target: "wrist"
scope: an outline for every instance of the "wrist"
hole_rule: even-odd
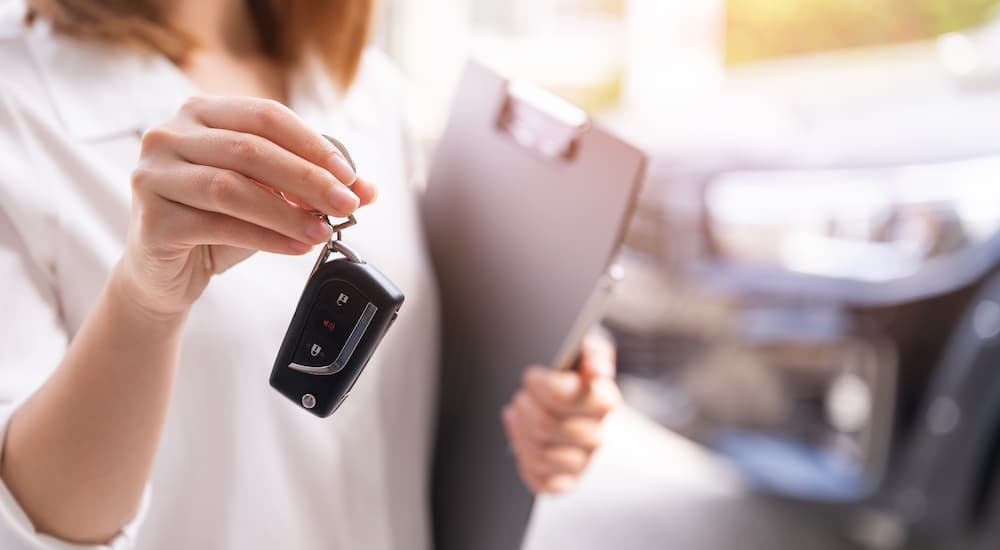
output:
[[[123,265],[120,261],[112,271],[105,288],[105,295],[111,306],[125,315],[130,319],[148,326],[150,325],[166,328],[178,327],[183,325],[190,307],[173,310],[164,310],[151,307],[142,300],[138,288],[127,274]]]

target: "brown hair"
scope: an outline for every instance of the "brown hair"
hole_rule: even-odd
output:
[[[356,74],[363,50],[370,33],[375,0],[246,0],[266,52],[282,62],[295,63],[301,60],[306,51],[315,51],[326,63],[329,71],[340,86],[347,88]],[[161,52],[175,62],[181,62],[194,45],[190,37],[166,23],[170,0],[29,0],[28,22],[40,17],[50,20],[57,30],[80,37],[98,39],[147,48]]]

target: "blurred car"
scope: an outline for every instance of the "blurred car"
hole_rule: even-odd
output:
[[[631,403],[662,424],[705,445],[733,462],[759,490],[790,498],[853,508],[870,521],[857,522],[857,537],[873,546],[900,546],[906,539],[996,547],[1000,534],[989,528],[1000,520],[1000,341],[1000,90],[989,84],[994,26],[931,43],[890,48],[864,58],[852,53],[760,69],[706,104],[690,121],[673,124],[674,138],[656,161],[623,258],[628,276],[606,323],[619,340],[623,386]],[[684,130],[697,123],[702,131],[700,147],[684,147]],[[956,61],[961,47],[976,54],[976,72]]]

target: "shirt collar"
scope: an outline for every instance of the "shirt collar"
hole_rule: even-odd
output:
[[[47,21],[39,20],[26,30],[28,49],[41,74],[43,83],[59,117],[69,132],[80,139],[97,140],[132,132],[140,133],[169,119],[187,98],[200,92],[196,86],[164,56],[137,52],[131,48],[71,37],[54,31]],[[334,85],[318,57],[312,57],[290,76],[289,105],[319,131],[335,132],[346,127],[361,130],[377,122],[377,113],[370,94],[364,92],[362,82],[357,82],[345,93]]]

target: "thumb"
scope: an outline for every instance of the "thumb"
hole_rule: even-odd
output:
[[[579,365],[579,372],[584,379],[589,381],[600,378],[613,379],[616,373],[616,355],[613,343],[606,337],[596,334],[586,336],[582,344]]]

